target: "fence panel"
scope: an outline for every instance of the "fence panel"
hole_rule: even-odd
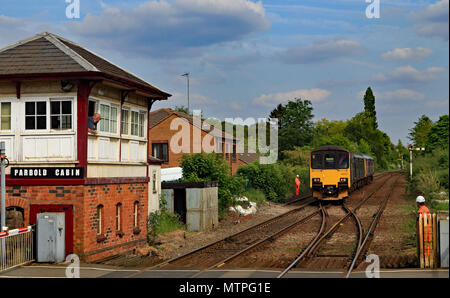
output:
[[[0,233],[0,272],[34,261],[33,242],[33,230],[31,226],[28,227],[7,231]]]
[[[418,247],[420,268],[437,268],[438,263],[437,254],[437,235],[436,214],[420,214],[418,222]]]

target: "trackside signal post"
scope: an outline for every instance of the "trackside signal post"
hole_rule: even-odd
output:
[[[414,148],[412,144],[409,144],[408,147],[408,149],[410,153],[410,162],[409,160],[410,168],[410,176],[412,179],[412,165],[413,153],[411,152],[416,151],[423,151],[426,149],[422,147],[423,148]]]

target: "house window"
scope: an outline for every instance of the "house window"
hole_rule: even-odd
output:
[[[72,129],[72,101],[63,101],[51,100],[50,105],[51,128],[52,129]]]
[[[128,135],[129,131],[129,110],[125,109],[122,109],[121,122],[121,133],[125,135]]]
[[[232,159],[232,160],[234,163],[237,159],[237,149],[236,144],[233,144]]]
[[[121,214],[122,204],[120,203],[119,202],[116,206],[116,230],[119,231],[121,230]]]
[[[99,205],[98,207],[97,205],[97,233],[98,235],[102,234],[103,228],[102,224],[103,216],[103,205]]]
[[[100,104],[100,112],[99,112],[102,118],[100,122],[100,131],[110,133],[117,133],[117,116],[118,110],[117,106],[105,104]]]
[[[25,129],[30,130],[44,130],[47,128],[46,123],[46,101],[38,101],[34,102],[25,102]]]
[[[139,206],[139,202],[137,201],[135,202],[134,203],[134,209],[133,216],[134,220],[133,223],[133,227],[136,228],[138,227],[138,216]]]
[[[9,102],[2,102],[1,105],[0,121],[1,123],[0,130],[11,130],[11,103]]]
[[[153,156],[164,161],[164,162],[168,162],[169,161],[168,152],[168,143],[153,143],[152,146]]]

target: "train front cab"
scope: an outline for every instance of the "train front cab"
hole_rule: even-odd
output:
[[[342,148],[338,150],[329,150],[319,149],[311,152],[310,161],[310,187],[314,197],[320,200],[335,201],[341,200],[348,197],[350,184],[350,152]]]

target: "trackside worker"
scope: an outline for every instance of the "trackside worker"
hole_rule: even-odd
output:
[[[296,175],[295,181],[296,187],[296,196],[299,196],[300,192],[300,187],[301,183],[300,182],[299,175]]]
[[[430,213],[429,209],[425,206],[425,198],[422,196],[418,196],[416,199],[417,207],[419,208],[418,211],[418,217],[421,214],[430,214]]]
[[[416,201],[418,209],[417,216],[417,223],[419,220],[420,215],[429,215],[430,213],[429,209],[425,206],[425,198],[422,196],[417,196]],[[429,236],[428,226],[427,224],[427,236]],[[415,235],[417,235],[417,229],[415,232]]]

